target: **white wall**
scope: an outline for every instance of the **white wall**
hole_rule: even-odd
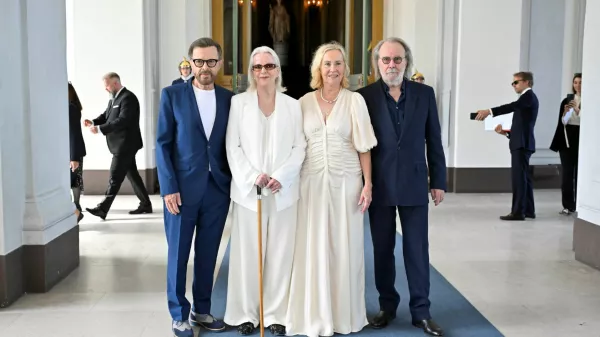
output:
[[[520,58],[521,25],[520,20],[522,9],[521,0],[463,0],[458,2],[458,28],[456,44],[457,61],[453,86],[450,137],[450,155],[448,166],[453,167],[510,167],[510,162],[507,139],[492,132],[484,131],[483,123],[469,120],[469,113],[515,100],[516,95],[510,85],[513,73],[519,68]]]
[[[579,161],[577,203],[578,217],[589,222],[600,225],[600,200],[597,195],[600,188],[600,158],[598,148],[600,141],[600,133],[597,128],[600,124],[600,115],[597,110],[600,105],[600,69],[597,58],[600,53],[600,1],[588,1],[586,5],[586,11],[583,50],[583,62],[582,97],[581,126]]]
[[[170,85],[173,81],[179,77],[178,65],[184,56],[187,58],[188,49],[190,44],[195,40],[201,37],[211,37],[212,23],[211,0],[182,0],[176,5],[168,1],[159,1],[159,24],[160,68],[159,83],[161,88]]]
[[[144,53],[144,0],[105,0],[101,1],[85,0],[66,0],[67,4],[68,39],[67,46],[69,79],[75,87],[83,105],[83,118],[95,118],[106,109],[109,97],[103,86],[102,77],[105,73],[113,71],[119,73],[123,85],[133,92],[140,102],[141,110],[140,124],[145,148],[154,146],[154,136],[146,131],[147,117],[152,119],[153,113],[147,109],[147,94],[145,84],[145,61],[149,56]],[[107,170],[110,166],[112,155],[109,153],[104,135],[94,135],[84,129],[84,138],[87,149],[87,155],[84,160],[84,169]],[[136,157],[138,169],[153,168],[153,159],[143,149]],[[174,8],[179,6],[171,4]],[[153,156],[153,150],[149,153]]]
[[[424,74],[426,83],[436,89],[438,82],[438,61],[440,53],[441,30],[438,28],[441,21],[442,0],[384,0],[384,6],[385,10],[384,17],[384,38],[391,37],[399,37],[405,40],[409,45],[413,53],[414,61],[413,74],[415,69]]]

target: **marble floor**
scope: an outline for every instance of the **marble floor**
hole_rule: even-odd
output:
[[[537,219],[524,222],[500,222],[498,216],[508,212],[511,196],[507,194],[449,194],[442,205],[431,209],[430,232],[431,263],[441,273],[489,320],[506,336],[600,336],[600,272],[575,261],[572,250],[572,217],[560,216],[559,191],[536,191]],[[69,337],[170,336],[170,320],[166,305],[165,288],[166,250],[159,197],[153,196],[156,213],[149,215],[131,216],[126,213],[138,204],[134,196],[119,196],[105,222],[87,214],[81,223],[80,236],[81,266],[47,294],[26,295],[7,309],[0,310],[0,336],[15,337]],[[99,201],[99,196],[86,196],[82,201],[83,206],[93,206]]]

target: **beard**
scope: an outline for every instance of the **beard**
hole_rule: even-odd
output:
[[[202,85],[210,85],[214,83],[214,77],[213,73],[209,70],[207,71],[199,71],[195,76],[196,80]],[[203,75],[208,75],[208,78],[201,76]]]
[[[386,73],[382,74],[382,78],[385,84],[386,83],[388,86],[393,87],[400,86],[401,83],[403,79],[404,73],[403,71],[399,71],[395,70],[397,71],[389,71]],[[396,76],[394,77],[388,76],[391,74],[396,74]]]

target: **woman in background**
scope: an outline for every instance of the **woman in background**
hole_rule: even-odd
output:
[[[563,209],[559,214],[568,215],[576,211],[576,196],[579,143],[580,125],[581,91],[581,72],[574,75],[572,86],[572,94],[570,94],[561,102],[559,111],[557,127],[550,148],[552,151],[559,152],[562,168],[561,172],[562,176],[562,181],[561,188]],[[572,108],[574,110],[569,113]]]
[[[73,193],[73,197],[76,208],[77,221],[79,222],[83,217],[82,209],[80,205],[80,198],[81,194],[84,190],[83,177],[82,178],[83,166],[83,158],[86,154],[86,149],[82,133],[81,123],[82,111],[82,106],[78,96],[72,84],[69,81],[68,86],[69,110],[69,128],[70,150],[71,188]]]

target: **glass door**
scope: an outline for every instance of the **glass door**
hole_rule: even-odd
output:
[[[320,44],[334,40],[345,46],[348,56],[351,90],[355,90],[373,82],[375,78],[371,64],[371,52],[376,43],[383,38],[383,0],[212,0],[212,37],[223,46],[224,65],[217,78],[217,83],[237,93],[245,91],[248,85],[248,69],[250,53],[254,47],[266,45],[276,50],[282,60],[283,81],[289,95],[298,98],[311,90],[308,86],[310,79],[310,63],[316,49]],[[281,6],[285,7],[289,30],[284,42],[285,49],[277,42],[271,28],[272,21],[282,20],[276,16],[281,13]],[[279,6],[279,11],[275,10]]]

